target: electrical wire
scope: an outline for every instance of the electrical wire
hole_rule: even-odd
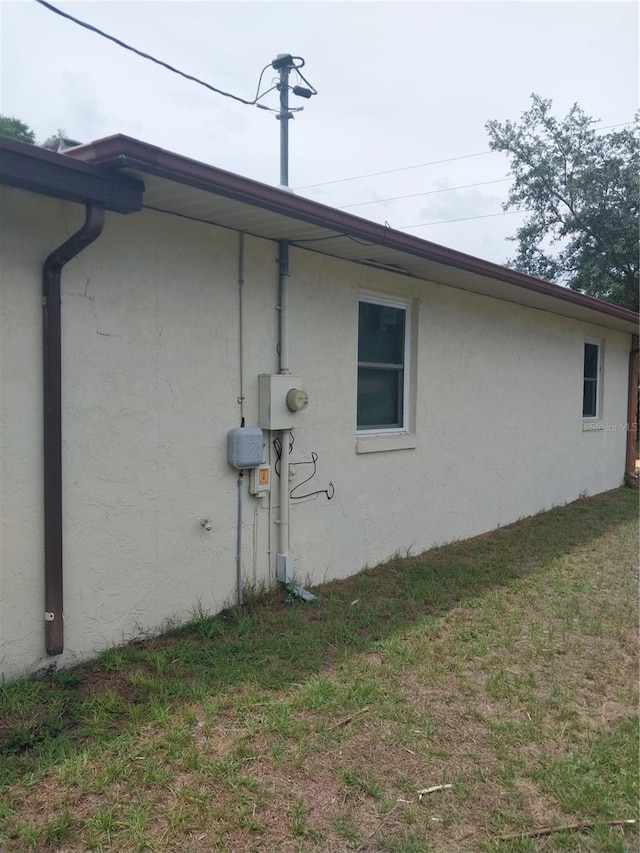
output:
[[[279,463],[282,455],[282,444],[280,439],[277,436],[273,441],[273,445],[276,455],[276,460],[274,464],[274,470],[277,476],[280,477]],[[291,430],[289,430],[289,454],[291,454],[295,441],[295,439]]]
[[[296,56],[291,58],[294,60],[300,60],[301,64],[297,65],[293,64],[293,69],[298,77],[304,82],[314,95],[317,95],[318,93],[314,86],[310,83],[300,70],[305,64],[305,60],[301,57]]]
[[[394,230],[405,230],[433,225],[452,223],[477,219],[521,213],[532,212],[529,210],[512,210],[499,213],[480,215],[456,219],[435,221],[403,226],[399,226]],[[360,240],[343,232],[324,237],[303,239],[290,242],[292,246],[304,249],[307,247],[302,244],[321,242],[341,238],[346,238],[359,245],[367,247],[375,247],[385,242],[373,243]],[[143,205],[143,209],[148,209],[153,211],[223,228],[228,227],[219,223],[187,215],[174,211],[149,205]],[[389,224],[385,222],[385,227],[391,228]]]
[[[384,240],[379,243],[373,243],[360,240],[344,232],[341,232],[328,236],[316,238],[310,238],[290,241],[291,246],[297,246],[303,248],[307,248],[301,244],[322,242],[339,238],[346,238],[359,245],[367,247],[374,247],[383,244]],[[385,222],[385,227],[390,228],[391,226]]]
[[[505,178],[492,180],[453,187],[439,189],[428,191],[368,201],[363,201],[340,206],[336,209],[343,209],[361,206],[377,204],[398,200],[402,200],[458,190],[505,182],[513,179],[506,177]]]
[[[301,495],[295,495],[294,493],[311,480],[317,474],[317,469],[318,453],[311,451],[311,460],[302,462],[292,463],[297,466],[308,465],[313,465],[313,471],[306,479],[292,488],[289,493],[290,500],[300,500],[322,494],[326,495],[328,501],[332,500],[335,494],[335,487],[330,480],[327,489],[320,489]]]
[[[119,46],[172,72],[213,92],[246,105],[255,106],[260,97],[259,92],[260,81],[254,100],[248,100],[220,89],[194,76],[181,71],[168,63],[138,49],[107,33],[102,30],[63,11],[43,0],[34,0],[40,5],[52,12],[114,43]],[[265,66],[260,76],[261,80],[265,70],[271,66]]]
[[[313,465],[313,471],[306,479],[292,488],[289,492],[290,499],[295,500],[300,500],[313,497],[320,494],[325,494],[328,501],[332,500],[335,494],[335,489],[334,485],[330,480],[327,489],[320,489],[301,495],[295,495],[294,493],[307,483],[316,475],[317,471],[318,455],[314,450],[311,453],[311,460],[298,462],[289,462],[291,466]],[[276,456],[274,466],[274,470],[277,476],[281,477],[279,464],[281,459],[282,451],[282,442],[277,436],[273,441],[273,445]],[[289,454],[293,450],[295,439],[292,431],[289,429]]]
[[[494,153],[502,153],[496,150],[489,150],[470,154],[457,156],[450,158],[422,163],[364,174],[326,181],[309,185],[296,186],[292,189],[297,190],[308,189],[330,185],[389,174],[457,161],[483,156]],[[603,130],[626,126],[635,123],[632,121],[615,124],[605,126],[595,126],[594,129]]]
[[[298,186],[293,188],[294,190],[309,189],[334,184],[383,175],[445,163],[482,156],[493,153],[497,153],[490,150],[461,156],[406,166],[370,173],[352,176],[308,185]]]
[[[420,223],[412,225],[397,226],[397,230],[405,230],[433,225],[444,224],[458,222],[509,215],[520,213],[527,213],[533,211],[529,209],[518,210],[506,211],[498,213],[480,215],[476,215],[468,217],[454,219]]]
[[[228,228],[228,225],[219,222],[192,216],[160,207],[145,204],[142,208],[156,212],[188,220],[210,225],[221,228]],[[301,243],[308,243],[321,242],[341,238],[346,238],[359,245],[367,247],[374,247],[381,244],[363,241],[343,232],[328,236],[317,238],[309,238],[304,240],[294,241],[290,241],[290,245],[305,248]],[[256,236],[260,237],[261,235],[250,232],[244,232]],[[390,227],[387,222],[385,227]]]
[[[260,73],[256,90],[256,94],[254,100],[256,102],[268,92],[272,91],[276,86],[274,85],[262,95],[260,95],[260,89],[262,81],[263,76],[266,70],[272,67],[270,62],[262,69]]]

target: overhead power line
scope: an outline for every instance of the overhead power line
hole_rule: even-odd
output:
[[[394,173],[434,165],[445,163],[487,155],[496,152],[490,151],[481,152],[418,164],[390,169],[377,172],[347,177],[343,178],[314,184],[295,187],[294,190],[308,189],[323,186],[356,180],[371,177]]]
[[[105,32],[100,29],[65,12],[52,5],[44,0],[35,0],[42,6],[52,12],[112,42],[121,47],[168,70],[213,92],[246,105],[254,106],[260,98],[259,88],[263,73],[270,65],[265,66],[261,74],[256,95],[251,101],[220,89],[194,76],[181,71],[168,63],[138,49]]]
[[[468,217],[420,223],[411,225],[397,226],[397,230],[406,230],[434,225],[466,221],[484,218],[488,218],[514,214],[532,212],[529,210],[514,210],[512,211],[506,211],[498,213],[480,215],[476,215]]]
[[[294,190],[308,189],[373,177],[405,171],[477,157],[502,152],[490,150],[468,154],[450,158],[422,163],[364,174],[356,175],[322,182],[309,185],[294,187]],[[635,123],[632,121],[627,122],[598,127],[593,129],[603,130],[626,126]]]
[[[338,206],[338,209],[342,209],[367,205],[379,204],[392,201],[401,200],[425,196],[429,195],[482,186],[510,181],[512,178],[504,177],[506,178],[492,180],[453,187],[438,189],[405,195],[396,196],[387,198],[368,201],[363,201],[345,205]]]

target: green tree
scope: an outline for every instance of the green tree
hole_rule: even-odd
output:
[[[575,103],[564,119],[558,120],[551,115],[552,102],[533,93],[531,109],[523,113],[519,122],[491,120],[486,125],[492,150],[505,152],[510,157],[510,173],[515,179],[503,208],[525,210],[529,215],[512,240],[518,241],[518,255],[507,264],[526,273],[551,280],[636,311],[639,306],[638,230],[639,226],[638,172],[640,164],[638,114],[633,128],[597,134],[594,121]]]
[[[0,115],[0,136],[8,137],[31,144],[35,144],[35,133],[22,121],[14,117]]]

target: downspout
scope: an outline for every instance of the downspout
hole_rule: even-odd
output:
[[[60,655],[64,649],[63,601],[63,577],[62,450],[61,422],[62,418],[61,294],[61,275],[63,267],[100,236],[104,225],[104,205],[87,202],[84,226],[48,256],[43,267],[43,367],[44,491],[44,552],[45,574],[45,623],[46,651],[49,656]]]
[[[638,435],[637,413],[638,409],[638,393],[639,371],[638,366],[639,336],[633,334],[629,356],[628,393],[627,430],[626,445],[625,475],[637,483],[635,466],[636,458],[636,446]]]

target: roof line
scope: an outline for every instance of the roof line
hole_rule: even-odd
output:
[[[268,185],[177,154],[124,135],[113,135],[88,144],[65,150],[62,156],[96,165],[133,168],[290,217],[331,231],[397,250],[411,255],[484,276],[626,321],[637,323],[639,318],[637,313],[597,298],[443,246],[390,228],[352,214],[297,195],[288,190]]]
[[[104,168],[66,158],[62,154],[23,142],[0,136],[0,183],[57,198],[80,203],[93,201],[104,205],[106,209],[122,213],[128,213],[141,210],[144,185],[141,180]]]

